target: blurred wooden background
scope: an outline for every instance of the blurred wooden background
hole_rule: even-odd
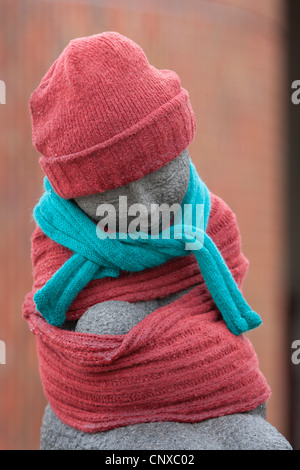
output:
[[[181,78],[183,86],[188,89],[197,120],[196,138],[190,147],[190,153],[201,176],[213,192],[225,199],[237,215],[242,235],[244,252],[250,261],[250,269],[243,289],[249,303],[263,317],[264,325],[249,335],[257,351],[261,368],[273,391],[268,408],[268,420],[289,439],[290,410],[288,404],[290,351],[287,342],[287,303],[285,233],[286,178],[285,163],[285,108],[283,94],[286,64],[285,41],[286,26],[283,0],[143,0],[80,0],[0,0],[0,79],[6,82],[6,105],[0,105],[0,167],[1,217],[0,254],[1,258],[0,311],[0,340],[6,341],[7,365],[0,365],[0,449],[38,449],[40,427],[45,401],[40,381],[34,339],[21,315],[21,307],[25,295],[31,288],[30,238],[34,225],[31,219],[32,209],[42,193],[42,174],[38,162],[38,155],[31,145],[31,126],[28,105],[30,95],[50,66],[71,39],[110,30],[126,35],[143,47],[151,63],[158,68],[174,69]]]

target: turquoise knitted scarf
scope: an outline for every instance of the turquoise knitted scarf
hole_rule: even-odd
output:
[[[157,238],[141,236],[112,238],[108,236],[99,238],[96,225],[77,205],[74,201],[61,198],[53,190],[47,177],[44,182],[45,191],[34,211],[35,220],[45,234],[54,241],[68,248],[74,253],[41,289],[36,292],[34,298],[37,309],[50,324],[58,326],[65,322],[67,310],[78,293],[92,280],[109,276],[118,277],[122,271],[137,272],[160,265],[177,256],[184,256],[193,252],[197,260],[201,272],[208,288],[229,329],[233,334],[238,335],[260,325],[261,319],[249,306],[243,297],[233,277],[217,247],[206,232],[210,211],[210,194],[206,186],[199,177],[193,164],[190,159],[190,176],[189,185],[181,206],[184,214],[184,207],[195,207],[198,203],[203,209],[203,229],[195,226],[196,214],[194,210],[189,216],[188,226],[185,219],[180,227],[176,222],[168,228],[168,237],[164,237],[164,230]]]

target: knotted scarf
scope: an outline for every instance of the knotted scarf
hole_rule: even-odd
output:
[[[159,238],[136,236],[138,237],[99,238],[95,224],[73,201],[63,199],[54,192],[47,178],[45,178],[45,192],[34,211],[35,218],[42,231],[54,241],[75,252],[41,289],[36,292],[34,299],[37,309],[49,323],[58,326],[65,321],[67,311],[76,296],[91,280],[107,277],[119,277],[122,271],[137,272],[163,264],[175,257],[187,255],[192,249],[207,286],[230,331],[236,335],[240,334],[256,327],[261,323],[261,319],[250,307],[245,300],[216,245],[206,232],[211,207],[210,194],[206,186],[200,178],[190,159],[190,177],[188,189],[182,203],[182,214],[187,206],[194,209],[197,205],[203,207],[203,227],[196,226],[196,212],[192,211],[185,217],[180,226],[176,223],[169,228],[168,238],[164,238],[163,231]]]

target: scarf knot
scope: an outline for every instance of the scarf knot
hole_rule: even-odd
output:
[[[45,191],[34,211],[35,220],[42,230],[48,237],[72,251],[72,255],[42,288],[35,293],[34,299],[37,309],[50,324],[58,326],[65,322],[67,310],[79,292],[92,280],[107,277],[117,278],[122,271],[136,272],[161,265],[173,258],[193,253],[197,260],[201,272],[214,301],[229,329],[235,336],[261,325],[261,319],[247,304],[223,258],[215,244],[206,232],[210,211],[210,192],[198,175],[194,166],[190,160],[190,179],[187,191],[181,205],[183,213],[186,206],[194,208],[198,205],[202,207],[202,222],[200,227],[194,210],[189,214],[187,223],[185,213],[184,221],[178,223],[175,218],[174,224],[168,229],[168,237],[164,237],[165,231],[161,231],[159,238],[142,236],[113,237],[108,235],[100,237],[95,224],[72,200],[66,200],[57,195],[52,188],[47,178],[45,178]]]

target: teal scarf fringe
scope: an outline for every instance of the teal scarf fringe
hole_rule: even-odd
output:
[[[61,198],[53,190],[47,177],[44,181],[45,191],[34,210],[34,217],[41,230],[51,239],[69,249],[74,253],[43,287],[35,293],[34,299],[37,309],[50,324],[57,326],[62,325],[66,319],[66,312],[78,293],[92,280],[107,277],[118,277],[122,271],[136,272],[158,266],[177,256],[184,256],[193,252],[207,286],[230,331],[237,336],[260,325],[262,320],[249,306],[243,297],[224,260],[218,249],[206,232],[210,211],[210,194],[206,186],[199,177],[193,164],[190,159],[190,176],[189,185],[181,206],[184,214],[184,204],[194,207],[198,204],[203,208],[203,230],[195,225],[196,217],[194,209],[190,215],[188,223],[180,226],[175,222],[169,229],[169,238],[163,238],[164,230],[158,238],[128,237],[123,239],[106,237],[98,238],[96,225],[77,205],[74,201]],[[176,239],[179,232],[182,236]]]

